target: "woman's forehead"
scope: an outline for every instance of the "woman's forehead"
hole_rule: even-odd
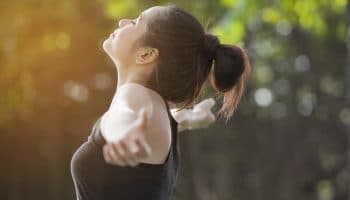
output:
[[[140,21],[146,20],[145,19],[150,17],[150,18],[158,13],[162,8],[162,6],[155,6],[150,8],[149,8],[143,11],[140,15]]]

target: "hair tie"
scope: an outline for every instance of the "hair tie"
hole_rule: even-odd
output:
[[[202,42],[201,40],[204,50],[204,51],[209,58],[207,59],[212,60],[216,57],[215,56],[217,51],[220,46],[220,41],[218,37],[214,35],[205,33],[202,36]]]

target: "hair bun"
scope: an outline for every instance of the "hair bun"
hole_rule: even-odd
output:
[[[207,59],[211,60],[214,59],[218,48],[220,47],[220,41],[218,37],[214,35],[206,33],[205,32],[202,39],[202,43],[204,50],[205,54],[208,55],[209,58]]]

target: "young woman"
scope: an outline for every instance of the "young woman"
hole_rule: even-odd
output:
[[[97,120],[87,141],[80,146],[73,155],[71,163],[71,171],[74,183],[76,198],[81,200],[94,199],[114,200],[118,199],[139,200],[169,200],[174,188],[179,168],[179,147],[176,133],[180,130],[203,127],[213,122],[215,118],[210,111],[210,107],[214,104],[214,100],[210,99],[195,105],[192,110],[188,109],[194,102],[200,93],[204,82],[209,78],[219,97],[223,99],[223,105],[219,111],[227,120],[231,117],[240,100],[251,69],[247,55],[244,50],[237,46],[233,45],[220,44],[219,39],[205,30],[195,17],[174,5],[152,7],[142,12],[136,20],[125,19],[119,20],[119,26],[103,44],[103,48],[116,66],[118,74],[116,91],[109,109]]]

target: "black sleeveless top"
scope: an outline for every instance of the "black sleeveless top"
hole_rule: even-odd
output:
[[[100,123],[101,117],[96,121],[88,138],[73,154],[70,166],[75,192],[74,196],[76,200],[169,200],[173,192],[179,169],[179,146],[177,138],[177,123],[170,113],[168,103],[163,99],[166,105],[168,115],[171,125],[171,146],[165,162],[161,164],[141,163],[134,167],[130,166],[125,166],[113,165],[105,162],[103,155],[102,148],[106,141],[101,134],[100,129]]]

